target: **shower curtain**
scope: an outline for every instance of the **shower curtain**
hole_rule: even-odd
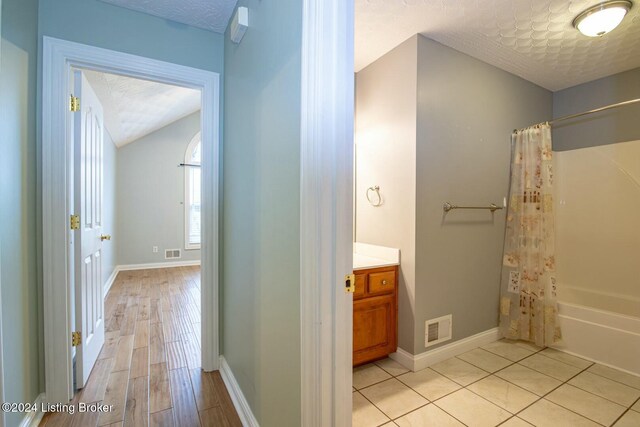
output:
[[[551,129],[547,123],[515,132],[512,136],[511,180],[504,247],[500,307],[500,326],[503,337],[530,341],[540,346],[548,346],[560,341],[561,335],[557,317],[554,241],[553,180]]]

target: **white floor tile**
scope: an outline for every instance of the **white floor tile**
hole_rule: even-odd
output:
[[[512,417],[512,418],[508,420],[504,423],[499,426],[501,427],[531,427],[532,425],[525,421],[517,417]]]
[[[640,377],[633,375],[599,364],[595,364],[587,370],[593,373],[622,383],[640,390]]]
[[[482,348],[512,361],[518,361],[533,354],[535,352],[517,345],[513,342],[505,340],[501,340],[489,344],[482,347]]]
[[[376,365],[374,364],[368,364],[353,369],[353,386],[358,390],[388,379],[392,377],[388,373]]]
[[[584,372],[569,381],[569,384],[624,406],[628,407],[634,403],[640,396],[640,390],[627,386],[623,384],[598,375],[593,374],[589,372]]]
[[[371,427],[383,425],[389,421],[389,418],[386,416],[362,395],[358,392],[353,392],[353,400],[352,423],[353,427]]]
[[[560,387],[545,397],[548,400],[575,412],[585,417],[604,425],[610,426],[627,408],[567,384]]]
[[[537,395],[542,396],[562,384],[562,382],[541,373],[528,368],[519,364],[515,364],[504,369],[496,373],[495,375]]]
[[[417,372],[410,372],[396,378],[410,387],[426,398],[432,401],[436,400],[461,388],[461,386],[453,381],[428,368]]]
[[[585,369],[594,363],[593,362],[571,355],[562,351],[557,350],[552,348],[547,348],[540,352],[541,354],[564,363],[574,366],[581,369]]]
[[[493,427],[510,418],[513,415],[466,389],[461,389],[435,402],[436,405],[462,422],[469,427]]]
[[[558,427],[562,426],[579,427],[599,427],[598,424],[571,411],[544,399],[543,398],[520,413],[517,417],[521,418],[537,427]]]
[[[510,412],[515,414],[539,399],[540,397],[504,380],[495,376],[490,376],[468,386],[468,389],[481,396],[500,407]]]
[[[640,400],[638,400],[632,407],[632,409],[638,412],[640,412]]]
[[[409,371],[409,370],[394,360],[389,358],[381,360],[374,363],[380,367],[392,376],[396,376],[401,375]]]
[[[613,426],[618,427],[636,427],[640,426],[640,413],[633,411],[629,411]]]
[[[423,427],[427,426],[448,427],[464,427],[464,425],[454,418],[432,403],[395,420],[396,424],[401,427]]]
[[[397,418],[428,403],[428,401],[405,385],[396,379],[390,379],[381,383],[371,386],[360,391],[366,398],[372,402],[391,419]]]
[[[538,354],[532,356],[522,360],[519,363],[530,368],[547,375],[562,381],[566,381],[580,372],[580,369],[551,358]]]
[[[488,351],[478,348],[457,356],[457,357],[477,367],[489,372],[495,372],[512,364],[513,362],[509,360]]]
[[[383,427],[390,427],[397,426],[397,424],[392,421],[389,422],[383,425]]]
[[[435,371],[464,386],[468,385],[490,374],[489,373],[466,362],[454,357],[438,363],[430,367]]]
[[[516,345],[532,351],[537,352],[543,349],[543,347],[541,347],[532,342],[517,340],[519,341],[510,341],[505,339],[505,341],[510,342]]]

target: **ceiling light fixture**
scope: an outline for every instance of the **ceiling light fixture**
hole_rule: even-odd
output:
[[[573,26],[583,34],[590,37],[599,37],[613,30],[621,23],[625,16],[632,6],[632,2],[628,0],[616,0],[603,2],[587,9],[578,15],[573,22]]]

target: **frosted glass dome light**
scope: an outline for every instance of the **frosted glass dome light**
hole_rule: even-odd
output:
[[[632,6],[632,2],[628,0],[617,0],[613,1],[609,1],[598,4],[580,13],[573,21],[573,26],[579,30],[583,34],[590,37],[599,37],[613,30],[621,23],[625,16]]]

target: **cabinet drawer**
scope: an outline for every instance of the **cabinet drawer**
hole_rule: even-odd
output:
[[[368,286],[368,290],[370,294],[376,294],[391,293],[395,291],[395,271],[386,271],[388,272],[373,273],[369,274]]]

